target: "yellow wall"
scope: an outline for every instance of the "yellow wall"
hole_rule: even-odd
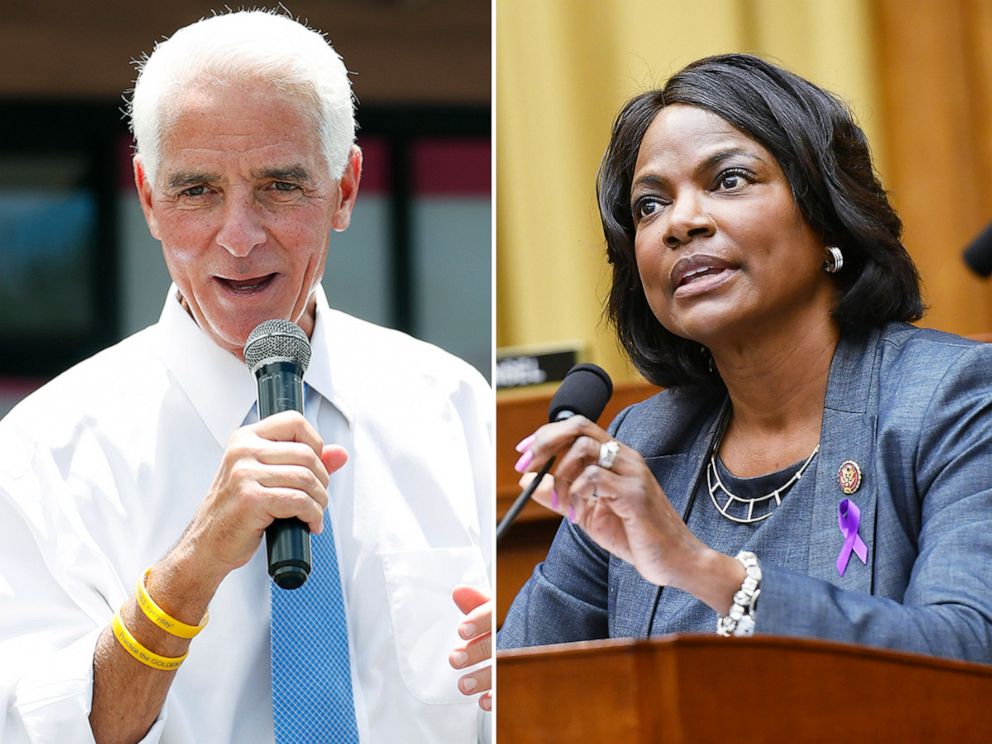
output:
[[[904,241],[923,278],[924,300],[930,307],[922,324],[962,334],[988,334],[992,329],[992,287],[989,280],[976,277],[962,264],[961,251],[992,217],[992,39],[992,0],[876,0],[878,69],[887,123],[885,142],[888,166],[883,180],[904,223]]]

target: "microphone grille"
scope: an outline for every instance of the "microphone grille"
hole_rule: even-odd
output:
[[[275,319],[264,321],[254,328],[249,335],[244,348],[244,360],[253,374],[261,365],[278,361],[288,361],[299,367],[301,374],[306,371],[310,361],[311,350],[308,338],[302,329],[294,323],[284,320]]]
[[[612,383],[608,374],[600,367],[594,364],[581,364],[573,367],[566,375],[552,399],[549,409],[549,421],[553,422],[575,414],[579,414],[594,422],[599,418],[606,406],[612,393]]]
[[[977,274],[983,277],[988,277],[992,271],[992,224],[990,224],[973,240],[963,253],[963,258],[968,267]]]

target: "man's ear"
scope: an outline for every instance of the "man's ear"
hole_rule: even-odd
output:
[[[351,216],[358,194],[362,168],[362,153],[358,145],[353,145],[349,154],[347,164],[338,184],[340,200],[332,217],[332,228],[337,231],[343,231],[349,226]]]
[[[141,154],[136,154],[133,159],[133,168],[135,184],[137,189],[140,203],[150,232],[153,237],[160,240],[159,229],[153,206],[152,187],[146,173]]]

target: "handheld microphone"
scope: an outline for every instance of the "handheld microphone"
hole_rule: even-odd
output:
[[[600,417],[612,393],[612,383],[608,374],[600,367],[594,364],[579,364],[569,370],[552,399],[549,408],[549,421],[553,422],[565,420],[575,415],[581,415],[594,422]],[[542,467],[533,480],[516,499],[499,524],[496,533],[496,541],[498,545],[543,478],[549,471],[556,459],[553,455]]]
[[[259,419],[287,410],[304,411],[303,376],[309,364],[311,353],[309,341],[302,329],[294,323],[283,320],[267,320],[259,324],[249,335],[244,348],[244,360],[256,379],[258,394]],[[306,581],[311,571],[311,551],[309,527],[297,518],[275,519],[266,530],[266,545],[269,574],[278,586],[284,589],[296,589]]]
[[[968,267],[975,273],[983,277],[988,277],[992,270],[992,224],[990,224],[973,240],[963,253],[963,258]]]

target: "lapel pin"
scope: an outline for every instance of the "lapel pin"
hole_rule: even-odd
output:
[[[858,464],[852,460],[846,460],[841,465],[838,471],[838,479],[839,485],[843,493],[848,496],[854,494],[860,487],[862,480],[862,473]]]
[[[836,562],[836,567],[839,575],[843,577],[853,552],[863,564],[867,565],[868,548],[859,534],[861,512],[854,502],[845,498],[838,504],[838,525],[844,541]]]

